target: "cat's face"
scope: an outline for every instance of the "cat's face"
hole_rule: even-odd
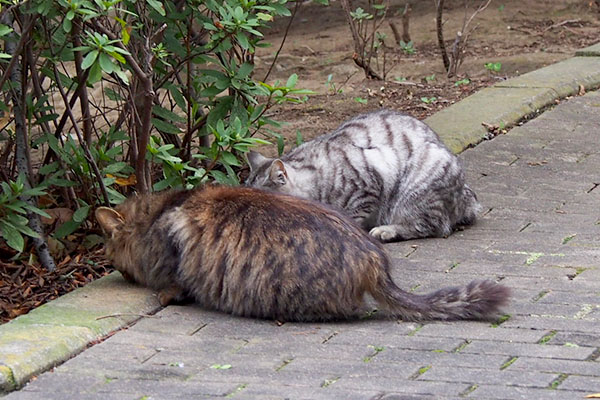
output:
[[[133,236],[131,227],[128,227],[126,213],[120,213],[114,209],[105,207],[101,207],[96,210],[95,215],[104,233],[105,239],[105,256],[111,263],[123,276],[127,280],[131,282],[136,282],[141,284],[145,284],[144,274],[139,267],[137,262],[135,262],[138,243]]]
[[[250,166],[250,173],[245,183],[248,186],[273,190],[280,192],[291,194],[296,194],[294,185],[290,178],[285,165],[281,160],[268,158],[256,152],[250,151],[248,154],[248,162]]]

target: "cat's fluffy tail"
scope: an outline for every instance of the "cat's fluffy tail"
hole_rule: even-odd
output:
[[[405,320],[490,320],[497,316],[500,308],[507,303],[510,296],[510,291],[506,286],[500,285],[490,280],[474,281],[463,287],[449,287],[424,295],[411,294],[397,287],[388,274],[381,278],[377,290],[373,294],[376,300],[386,307],[391,316]]]

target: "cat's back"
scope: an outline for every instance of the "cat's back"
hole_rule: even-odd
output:
[[[301,230],[308,231],[315,235],[323,232],[338,235],[345,235],[358,241],[367,240],[377,244],[356,225],[340,213],[321,203],[284,194],[250,187],[237,187],[211,185],[196,190],[182,205],[182,209],[190,219],[202,224],[210,223],[221,228],[232,226],[242,229],[265,233],[272,237],[290,236],[292,232]]]
[[[429,147],[445,149],[437,134],[423,122],[413,117],[403,113],[387,109],[379,110],[359,115],[345,122],[332,132],[323,135],[303,144],[284,156],[281,160],[289,162],[299,158],[303,161],[306,156],[324,157],[348,154],[352,152],[365,151],[380,161],[400,156],[405,159],[417,155]]]

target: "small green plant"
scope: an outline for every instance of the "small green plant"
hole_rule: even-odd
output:
[[[214,364],[210,366],[211,369],[226,370],[233,368],[231,364]]]
[[[511,315],[509,314],[505,314],[501,316],[500,316],[496,322],[491,324],[492,329],[493,328],[496,328],[500,326],[503,323],[510,319]]]
[[[498,9],[500,12],[504,11],[505,7],[504,3],[503,5],[502,3],[498,8]]]
[[[408,79],[406,77],[402,77],[398,76],[400,77],[395,77],[394,80],[400,82],[404,82]]]
[[[423,103],[427,104],[431,104],[436,102],[437,98],[435,97],[421,97],[420,99]]]
[[[403,54],[411,55],[415,53],[416,53],[416,49],[414,48],[413,41],[405,42],[401,40],[399,43],[401,50],[405,53]]]
[[[512,357],[500,366],[500,370],[503,370],[507,368],[511,365],[518,360],[518,357],[516,356],[514,356]]]
[[[550,389],[555,390],[560,385],[567,379],[569,375],[564,373],[561,373],[557,378],[550,383],[549,388]]]
[[[341,378],[339,377],[333,377],[335,378],[327,379],[326,379],[322,382],[321,387],[324,388],[325,388],[333,384],[339,380]]]
[[[465,78],[460,80],[459,80],[454,83],[454,86],[458,87],[461,86],[470,84],[471,81],[467,78]]]
[[[354,12],[350,12],[350,14],[353,19],[358,21],[369,20],[373,19],[373,15],[367,12],[362,8],[358,7]]]
[[[343,93],[343,91],[340,87],[339,90],[333,80],[333,74],[329,74],[327,77],[325,85],[327,86],[328,90],[331,94],[339,94]]]
[[[0,195],[0,233],[8,245],[20,253],[24,248],[24,239],[23,235],[31,237],[40,237],[28,225],[28,220],[27,215],[29,211],[45,217],[50,217],[46,212],[21,200],[19,196],[40,196],[46,194],[43,187],[39,187],[28,189],[25,188],[23,177],[20,175],[15,181],[1,182],[2,192]]]
[[[500,62],[489,62],[484,64],[484,67],[491,72],[497,73],[500,72],[502,65]]]
[[[418,378],[429,370],[433,366],[429,365],[427,365],[420,368],[413,374],[409,377],[409,379],[414,380]]]
[[[298,131],[297,129],[296,134],[296,146],[299,146],[303,144],[304,142],[304,140],[302,135],[299,129]]]
[[[355,101],[361,104],[367,104],[368,102],[369,101],[365,98],[359,97],[355,97],[354,100]]]
[[[174,367],[182,368],[184,367],[184,363],[182,362],[172,362],[168,364],[169,366]]]
[[[572,234],[567,236],[563,239],[562,244],[566,244],[572,240],[576,237],[576,234]]]
[[[373,349],[373,353],[363,358],[363,362],[367,363],[371,361],[376,355],[385,350],[385,348],[384,346],[380,346],[368,345],[368,347]]]
[[[431,75],[425,77],[425,79],[426,82],[431,82],[435,80],[436,80],[436,75],[434,74]]]

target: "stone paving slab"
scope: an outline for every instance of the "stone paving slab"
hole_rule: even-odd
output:
[[[13,390],[27,381],[33,376],[53,367],[83,350],[92,343],[101,339],[110,333],[120,329],[139,319],[138,314],[144,314],[156,311],[159,307],[156,297],[147,290],[126,283],[116,274],[99,280],[36,309],[0,327],[0,392]]]
[[[594,45],[592,45],[577,51],[576,51],[575,55],[578,56],[586,56],[595,57],[600,56],[600,43]]]
[[[492,278],[511,286],[514,299],[498,322],[409,323],[376,319],[324,324],[284,324],[239,318],[205,310],[197,306],[171,306],[160,310],[152,292],[126,284],[116,273],[0,327],[0,388],[10,390],[86,348],[88,344],[121,328],[135,323],[47,373],[41,375],[6,399],[53,398],[61,399],[258,398],[325,398],[387,399],[418,398],[579,398],[599,390],[597,383],[600,376],[600,292],[600,145],[600,93],[592,92],[565,102],[504,135],[461,153],[469,181],[485,207],[479,223],[446,239],[426,239],[386,245],[394,260],[393,276],[401,287],[420,293],[450,285],[464,284],[474,278]],[[580,84],[589,89],[600,84],[600,57],[578,57],[500,84],[451,107],[454,112],[438,113],[430,122],[455,151],[461,151],[484,138],[481,122],[512,124],[565,94],[576,94]],[[553,74],[562,78],[557,81],[549,77]]]

